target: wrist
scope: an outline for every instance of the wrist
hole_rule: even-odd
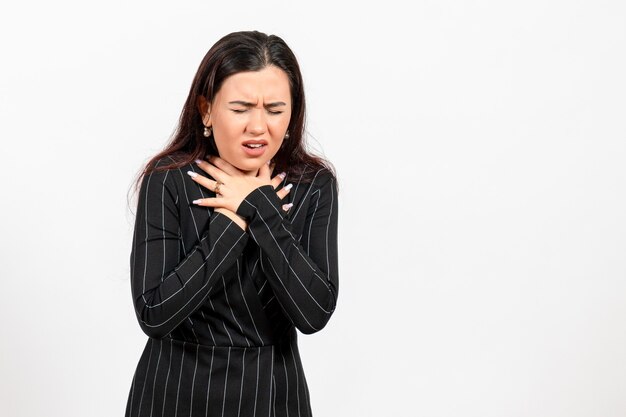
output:
[[[228,209],[224,208],[215,208],[214,211],[222,214],[228,217],[241,228],[245,231],[247,230],[247,223],[244,218],[239,215],[236,213]]]

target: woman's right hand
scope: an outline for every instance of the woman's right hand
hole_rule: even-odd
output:
[[[282,172],[273,178],[270,177],[275,166],[268,163],[260,168],[256,176],[247,175],[241,170],[224,160],[216,156],[208,156],[208,161],[196,159],[196,164],[210,176],[200,175],[193,170],[186,173],[197,183],[214,192],[219,184],[223,185],[218,191],[214,197],[196,199],[192,203],[201,206],[226,209],[236,214],[237,208],[250,192],[263,185],[271,185],[275,190],[284,180],[286,173]],[[292,184],[288,184],[275,194],[282,200],[290,191]],[[281,205],[284,211],[288,211],[294,204],[290,203]],[[235,217],[229,216],[235,221]],[[225,214],[228,212],[220,211]]]
[[[244,218],[243,218],[230,210],[225,208],[217,207],[219,208],[214,208],[214,212],[218,212],[223,214],[228,217],[240,227],[245,231],[247,231],[247,223]]]
[[[230,218],[234,222],[240,226],[244,231],[247,231],[247,223],[245,219],[227,208],[218,207],[214,208],[214,212],[218,212],[223,214]],[[276,193],[278,197],[282,200],[289,193],[291,188],[291,184],[288,185],[282,188]],[[278,187],[284,179],[284,175],[282,173],[272,178],[271,183],[274,188]],[[293,205],[292,203],[282,205],[283,211],[288,211]],[[273,171],[275,164],[270,164],[270,176]]]

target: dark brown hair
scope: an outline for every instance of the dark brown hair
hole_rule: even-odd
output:
[[[292,110],[290,122],[288,127],[289,139],[285,140],[273,160],[275,164],[273,175],[283,171],[287,173],[287,181],[298,179],[304,182],[310,182],[317,170],[325,168],[335,174],[334,168],[331,163],[319,156],[313,155],[307,151],[304,140],[305,126],[305,99],[302,76],[295,56],[292,51],[280,37],[255,31],[242,31],[228,34],[215,43],[204,57],[195,75],[177,127],[167,147],[151,159],[139,174],[135,184],[137,189],[142,178],[151,172],[179,168],[207,155],[219,155],[212,135],[208,139],[202,135],[204,127],[198,104],[198,97],[203,95],[210,104],[226,78],[234,74],[245,71],[259,71],[268,66],[275,66],[285,71],[289,79],[292,102]],[[158,161],[166,156],[170,156],[172,163],[155,166]]]

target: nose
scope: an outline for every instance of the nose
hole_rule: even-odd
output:
[[[247,128],[246,130],[250,133],[257,136],[265,133],[267,129],[265,110],[263,109],[253,108],[255,109],[251,109],[251,116],[248,122]]]

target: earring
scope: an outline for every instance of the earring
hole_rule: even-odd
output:
[[[287,132],[284,137],[284,139],[289,139],[289,132]]]
[[[212,133],[212,129],[211,126],[205,126],[204,129],[203,135],[206,137],[210,137]]]

